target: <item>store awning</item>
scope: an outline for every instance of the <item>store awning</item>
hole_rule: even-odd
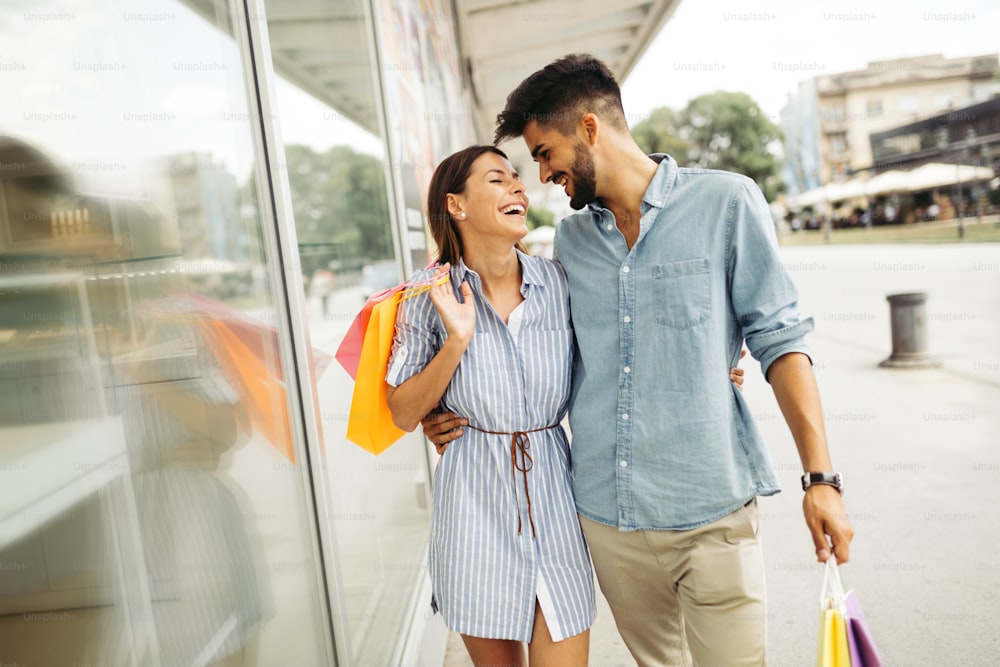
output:
[[[679,5],[681,0],[622,0],[612,3],[605,0],[546,0],[527,2],[504,2],[496,0],[457,0],[460,41],[475,102],[477,139],[483,143],[492,143],[497,114],[504,108],[508,94],[526,77],[554,60],[571,53],[588,53],[602,60],[615,74],[620,84],[624,81]],[[509,141],[502,146],[530,189],[537,187],[538,181],[532,158],[522,141]]]
[[[478,141],[491,144],[496,115],[503,108],[508,94],[524,77],[565,54],[587,52],[603,60],[622,82],[676,9],[681,0],[621,0],[612,4],[603,0],[534,0],[530,1],[456,0],[459,61],[475,108],[474,122]],[[325,0],[284,0],[267,5],[267,30],[276,73],[367,130],[378,133],[373,73],[368,41],[369,26],[359,3],[332,3]],[[212,0],[182,0],[213,23],[218,21]],[[513,141],[506,149],[514,152]]]
[[[621,0],[612,3],[605,0],[546,0],[527,2],[507,2],[496,0],[457,0],[461,52],[467,65],[472,92],[477,105],[477,131],[482,142],[491,141],[497,113],[503,109],[507,96],[525,77],[554,60],[571,53],[589,53],[605,62],[621,82],[625,79],[680,3],[680,0]]]

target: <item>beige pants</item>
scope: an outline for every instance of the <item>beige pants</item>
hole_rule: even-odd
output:
[[[711,524],[684,531],[625,531],[580,517],[601,589],[612,610],[619,632],[640,667],[725,667],[765,665],[765,626],[766,622],[764,570],[758,537],[759,519],[756,500]]]

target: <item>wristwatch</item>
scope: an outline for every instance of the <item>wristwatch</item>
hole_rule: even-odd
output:
[[[843,494],[843,483],[841,473],[814,472],[804,473],[801,479],[803,491],[807,490],[810,486],[822,484],[832,486],[837,489],[839,493]]]

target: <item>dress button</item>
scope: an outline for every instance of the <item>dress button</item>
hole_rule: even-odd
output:
[[[630,414],[626,413],[622,415],[622,419],[624,420],[628,420],[629,419],[629,415]]]
[[[613,228],[613,224],[608,223],[605,228],[609,231],[611,231]]]
[[[625,366],[623,369],[623,372],[627,374],[631,372],[631,370],[629,366]]]
[[[624,460],[622,460],[619,465],[624,468],[628,466],[628,462]]]
[[[628,266],[626,266],[622,268],[623,273],[629,273],[630,271],[630,267]]]
[[[623,318],[623,321],[626,323],[630,323],[631,321],[631,317],[627,315]]]

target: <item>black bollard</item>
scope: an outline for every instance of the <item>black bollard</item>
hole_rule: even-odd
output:
[[[923,368],[940,366],[940,362],[930,357],[927,350],[927,321],[925,311],[926,293],[920,292],[887,295],[890,306],[890,317],[892,344],[892,355],[880,363],[880,367],[895,368]]]

